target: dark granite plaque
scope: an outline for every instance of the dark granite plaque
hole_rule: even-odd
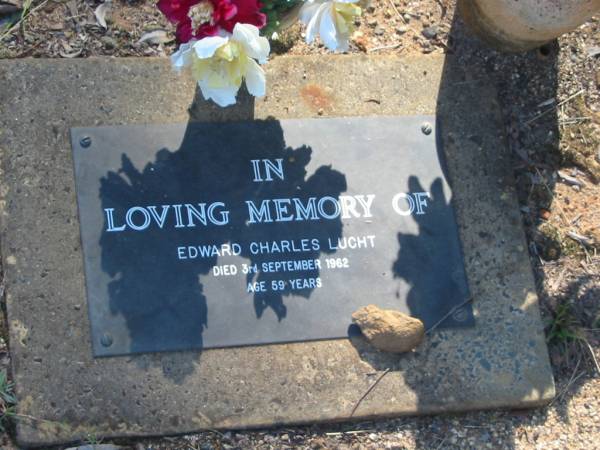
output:
[[[352,331],[351,312],[370,303],[418,316],[430,327],[469,296],[455,219],[433,117],[373,117],[198,124],[96,127],[71,130],[94,355],[104,356],[144,352],[261,344],[347,337]],[[468,326],[474,324],[470,306],[465,306],[444,321],[443,326]]]

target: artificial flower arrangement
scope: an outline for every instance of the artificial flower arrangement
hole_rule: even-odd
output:
[[[159,0],[158,7],[167,18],[176,25],[176,37],[179,47],[171,57],[172,66],[177,70],[189,68],[205,99],[211,99],[221,107],[236,104],[236,95],[244,79],[249,93],[257,97],[264,96],[266,91],[265,73],[261,66],[266,63],[270,52],[270,42],[265,35],[271,37],[278,27],[282,15],[290,12],[298,14],[299,20],[306,25],[306,42],[310,44],[318,36],[326,47],[335,52],[347,51],[351,34],[353,30],[355,18],[361,15],[361,9],[358,4],[359,0],[265,0],[261,3],[257,0]]]

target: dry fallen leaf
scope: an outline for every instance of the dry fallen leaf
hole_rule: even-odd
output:
[[[589,57],[595,57],[600,55],[600,46],[592,46],[587,48],[587,52]]]
[[[165,30],[155,30],[150,32],[144,33],[138,41],[140,43],[147,42],[151,44],[159,44],[166,43],[172,41],[172,38],[170,38]]]
[[[66,3],[70,15],[73,20],[78,16],[78,8],[77,4],[75,0],[71,0]]]
[[[107,2],[101,4],[95,9],[94,14],[96,18],[98,24],[105,29],[109,28],[108,27],[106,21],[106,15],[110,12],[111,6],[111,2],[109,1],[105,1]]]
[[[60,52],[59,50],[59,55],[64,58],[75,58],[82,54],[83,49],[79,49],[79,50],[69,53],[67,53],[61,50]]]

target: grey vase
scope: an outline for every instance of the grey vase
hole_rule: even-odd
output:
[[[484,40],[496,48],[506,51],[524,51],[540,46],[555,38],[574,29],[588,20],[600,11],[600,0],[522,0],[518,1],[512,0],[458,0],[459,11],[469,27]]]

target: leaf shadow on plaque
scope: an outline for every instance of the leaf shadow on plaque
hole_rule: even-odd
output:
[[[429,196],[421,214],[413,213],[406,219],[414,221],[417,226],[417,233],[398,232],[396,236],[398,244],[397,257],[391,267],[394,278],[401,282],[396,293],[397,298],[405,296],[409,315],[423,321],[426,330],[433,326],[444,328],[469,327],[475,325],[471,305],[458,307],[470,297],[457,228],[453,225],[455,218],[453,207],[446,193],[443,178],[436,178],[429,187],[423,186],[418,177],[413,175],[408,177],[405,192],[410,193],[428,192]],[[351,339],[352,345],[356,348],[362,359],[378,370],[384,370],[402,366],[415,358],[419,350],[399,355],[377,351],[362,337],[356,327]],[[449,179],[442,148],[438,143],[438,155],[444,178]],[[408,211],[408,202],[400,208]]]
[[[100,240],[102,251],[102,268],[112,279],[108,286],[111,313],[125,320],[130,342],[130,353],[195,349],[200,351],[205,345],[203,336],[212,325],[209,320],[211,308],[219,308],[218,314],[254,315],[253,325],[258,328],[266,310],[272,310],[280,323],[287,318],[286,297],[293,295],[309,299],[316,286],[307,286],[291,291],[289,285],[278,291],[254,292],[253,306],[235,298],[235,293],[224,292],[220,298],[208,298],[204,284],[216,265],[223,264],[221,257],[241,257],[249,267],[274,259],[270,252],[252,251],[251,243],[286,240],[293,236],[308,236],[321,239],[342,237],[341,219],[322,221],[290,221],[273,226],[249,223],[248,200],[259,207],[264,199],[291,198],[307,199],[327,195],[337,199],[346,188],[346,176],[328,166],[319,167],[309,175],[306,168],[311,159],[311,147],[290,148],[286,146],[279,121],[225,122],[221,120],[252,119],[254,103],[242,94],[241,105],[220,117],[209,117],[221,122],[195,122],[207,118],[202,108],[215,109],[197,97],[181,144],[178,149],[158,149],[143,167],[136,167],[124,152],[120,170],[108,172],[101,180],[100,196],[103,208],[114,208],[115,227],[123,224],[128,210],[133,206],[144,207],[147,213],[137,210],[131,214],[131,223],[144,224],[151,205],[156,206],[148,227],[141,231],[104,232]],[[192,371],[200,352],[171,353],[159,357],[165,374],[181,383]],[[263,183],[253,181],[253,169],[250,159],[282,160],[285,178]],[[281,273],[257,272],[238,275],[241,295],[249,284],[262,283],[269,287],[272,281],[281,278]],[[282,252],[282,258],[293,261],[318,258],[324,248],[311,248],[298,253]],[[208,245],[215,246],[221,253],[206,252],[203,256],[188,248]],[[304,278],[318,278],[319,268],[298,272]],[[232,327],[227,331],[243,341],[245,330]],[[187,205],[203,210],[199,203],[206,203],[202,221]],[[162,205],[182,205],[179,224],[175,208]],[[164,213],[165,219],[163,228],[157,226]],[[186,259],[178,259],[180,247]],[[162,360],[172,358],[173,365]]]
[[[444,191],[444,186],[441,178],[435,179],[429,188],[423,187],[417,177],[411,176],[408,180],[407,192],[429,192],[429,196],[424,214],[415,214],[411,216],[418,226],[418,234],[398,233],[397,237],[399,248],[397,258],[392,267],[394,277],[404,280],[409,286],[406,302],[411,316],[420,318],[427,329],[439,323],[439,327],[449,327],[472,326],[474,322],[470,306],[458,307],[470,297],[465,275],[462,254],[458,238],[458,231],[452,224],[455,220],[452,206]],[[448,317],[443,318],[455,308],[457,309]]]

